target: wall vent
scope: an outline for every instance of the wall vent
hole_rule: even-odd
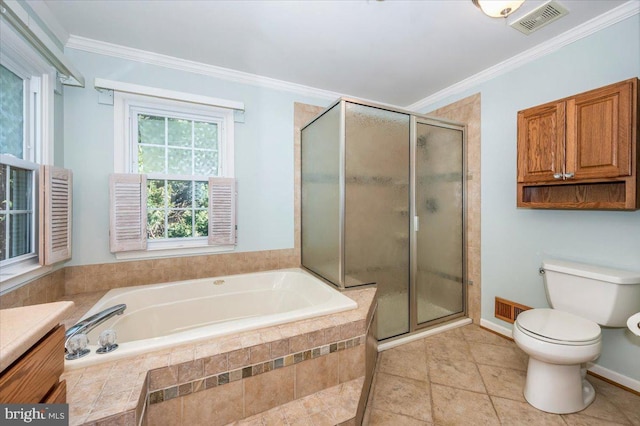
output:
[[[555,0],[551,0],[511,23],[510,26],[526,35],[530,35],[532,33],[566,15],[570,12],[567,9]]]
[[[530,307],[523,305],[504,299],[495,296],[495,317],[503,320],[510,323],[513,323],[519,314],[524,311],[531,309]]]

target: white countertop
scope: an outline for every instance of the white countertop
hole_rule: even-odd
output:
[[[66,301],[26,306],[0,310],[0,372],[4,370],[64,319],[72,310],[75,303]]]

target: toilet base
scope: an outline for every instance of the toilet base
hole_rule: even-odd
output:
[[[585,379],[586,371],[581,364],[565,365],[550,364],[530,357],[528,367],[524,395],[527,402],[536,408],[546,412],[558,414],[574,413],[584,409],[595,399],[595,391],[592,385]]]

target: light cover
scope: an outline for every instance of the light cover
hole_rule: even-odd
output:
[[[487,16],[499,18],[502,17],[506,17],[518,9],[524,2],[524,0],[507,0],[503,1],[497,0],[473,0],[473,3],[481,9]]]

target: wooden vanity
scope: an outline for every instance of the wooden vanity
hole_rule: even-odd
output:
[[[64,346],[65,328],[59,323],[72,311],[73,302],[57,302],[52,303],[0,310],[0,403],[66,403],[66,383],[59,380],[64,370]]]

